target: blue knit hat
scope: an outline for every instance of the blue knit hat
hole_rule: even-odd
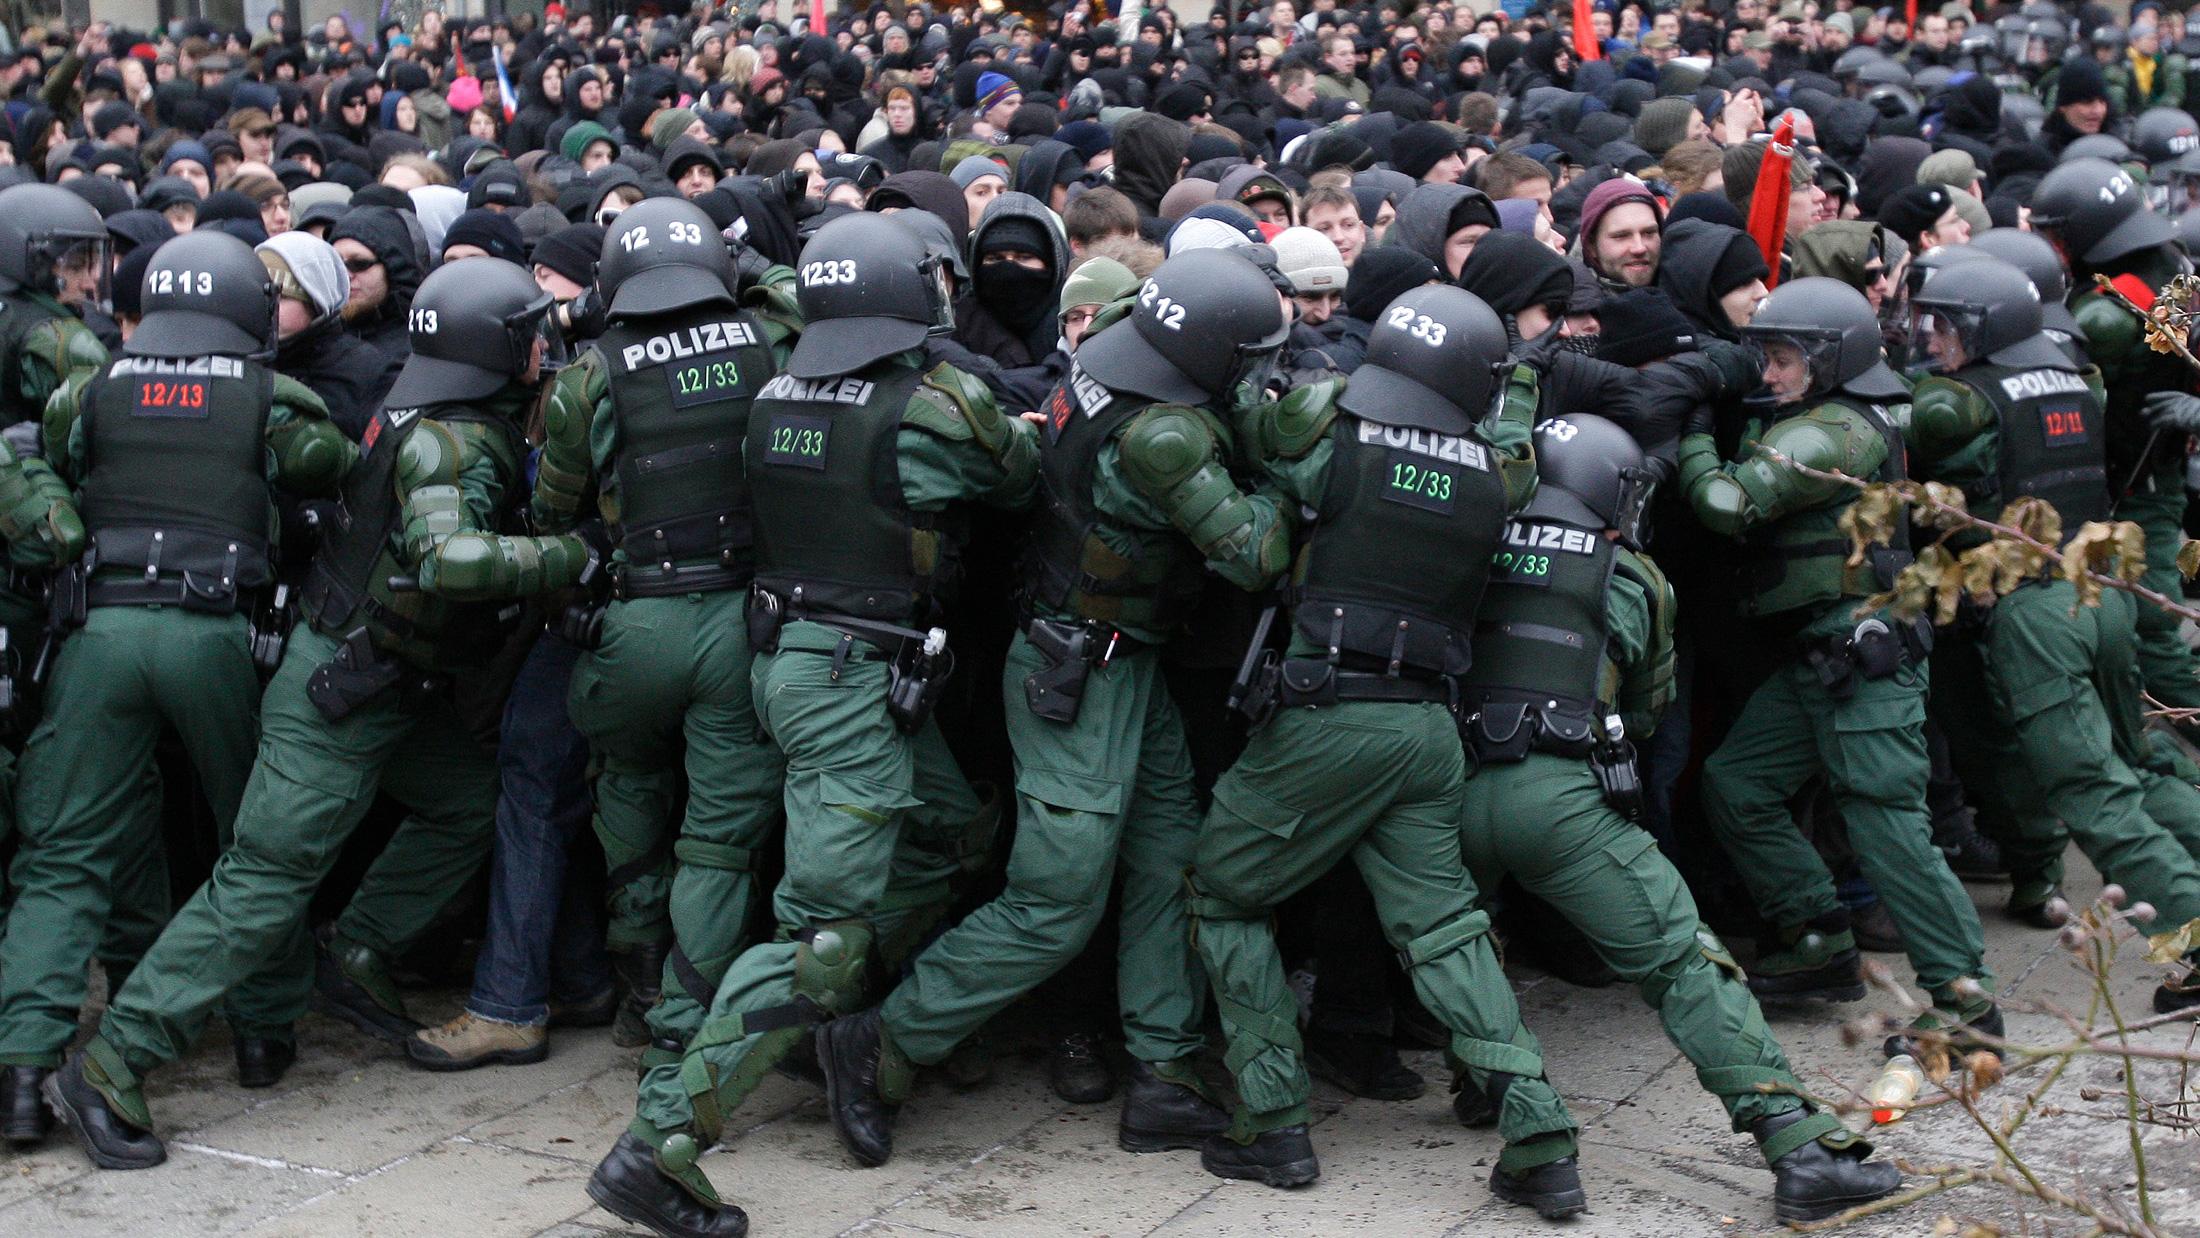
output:
[[[979,76],[976,86],[977,110],[983,113],[1009,97],[1021,94],[1021,90],[1014,79],[997,72],[987,72]]]

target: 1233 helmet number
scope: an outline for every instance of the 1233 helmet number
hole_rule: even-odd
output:
[[[1388,313],[1387,326],[1402,331],[1432,347],[1441,347],[1448,333],[1447,325],[1426,315],[1416,314],[1411,306],[1395,306]]]
[[[854,284],[858,277],[858,269],[856,261],[852,259],[814,261],[803,265],[798,273],[804,287],[815,287]]]

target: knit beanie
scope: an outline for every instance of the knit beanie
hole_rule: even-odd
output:
[[[1007,181],[1007,173],[999,163],[984,155],[969,155],[957,163],[949,174],[960,189],[967,189],[982,177],[991,176]]]
[[[1944,185],[1959,191],[1967,190],[1979,179],[1980,171],[1973,156],[1964,150],[1952,148],[1938,151],[1926,158],[1919,167],[1916,177],[1917,183]]]
[[[1429,259],[1403,246],[1385,245],[1364,250],[1355,263],[1346,291],[1346,311],[1350,317],[1372,324],[1396,297],[1410,290],[1438,280],[1439,272]]]
[[[1644,103],[1633,127],[1634,143],[1652,155],[1661,157],[1673,146],[1686,139],[1690,116],[1697,110],[1688,98],[1668,97]]]
[[[976,84],[976,108],[981,114],[1013,95],[1020,95],[1021,91],[1014,79],[998,72],[987,72],[980,75]]]
[[[660,151],[665,150],[697,120],[697,114],[691,109],[683,106],[661,110],[649,124],[649,141]]]
[[[552,233],[535,244],[530,260],[584,287],[593,283],[605,233],[603,226],[593,223],[573,224]]]
[[[1758,140],[1727,147],[1722,157],[1721,168],[1725,193],[1731,202],[1745,211],[1752,198],[1758,174],[1768,141]],[[1797,157],[1790,164],[1790,189],[1796,189],[1808,184],[1813,173],[1808,158]]]
[[[1631,368],[1696,348],[1695,328],[1662,288],[1633,288],[1609,299],[1600,311],[1596,358]]]
[[[1135,274],[1120,262],[1106,257],[1094,257],[1077,265],[1064,283],[1059,300],[1059,311],[1064,314],[1081,305],[1104,305],[1131,295],[1139,286],[1140,282]]]
[[[439,249],[445,251],[459,244],[477,245],[490,256],[520,263],[526,262],[524,241],[515,221],[505,214],[485,209],[463,211],[444,231]]]
[[[1282,230],[1270,243],[1276,254],[1278,268],[1290,282],[1295,293],[1341,292],[1347,287],[1348,271],[1336,246],[1329,238],[1308,227],[1296,226]]]
[[[1446,156],[1459,152],[1462,147],[1462,136],[1449,126],[1430,121],[1421,121],[1405,125],[1392,136],[1390,144],[1392,169],[1418,180]]]
[[[1915,184],[1904,188],[1880,206],[1879,220],[1886,229],[1908,243],[1914,242],[1920,234],[1933,227],[1954,204],[1953,191],[1942,185]]]

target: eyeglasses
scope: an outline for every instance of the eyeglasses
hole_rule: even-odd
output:
[[[348,271],[355,273],[363,273],[381,264],[380,258],[370,257],[353,257],[344,260],[344,264]]]

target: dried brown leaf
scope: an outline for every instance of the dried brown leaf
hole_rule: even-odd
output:
[[[2035,540],[2050,546],[2058,545],[2062,537],[2062,520],[2055,508],[2044,500],[2028,496],[2016,500],[2003,509],[2001,523],[2011,526]]]
[[[2194,919],[2175,929],[2146,937],[2149,947],[2146,958],[2149,963],[2162,964],[2172,963],[2182,958],[2200,944],[2200,919]]]
[[[1850,539],[1852,549],[1847,562],[1850,567],[1863,566],[1869,547],[1890,545],[1896,533],[1904,527],[1907,519],[1903,494],[1894,484],[1872,483],[1864,487],[1854,502],[1842,511],[1838,519],[1839,530]]]
[[[2183,577],[2188,580],[2200,574],[2200,540],[2188,539],[2183,540],[2176,558],[2176,566]]]

